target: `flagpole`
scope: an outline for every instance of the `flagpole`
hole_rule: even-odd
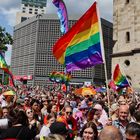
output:
[[[99,6],[98,8],[99,2],[98,0],[95,0],[97,4],[97,8],[96,6],[97,10],[97,14],[99,19],[99,23],[100,35],[101,44],[102,56],[104,64],[105,76],[106,83],[107,95],[108,103],[109,113],[109,117],[111,117],[110,114],[110,98],[108,84],[107,71],[106,62],[105,58],[105,54],[104,51],[105,53],[104,49],[103,36],[101,24],[101,20],[99,12]]]
[[[121,65],[119,65],[120,67],[120,71],[122,72],[122,75],[124,75],[126,78],[130,87],[133,87],[130,85],[130,83],[125,73],[124,73],[124,70]],[[122,70],[122,71],[121,71]]]
[[[122,70],[122,74],[126,77],[126,79],[128,82],[130,88],[133,89],[133,88],[128,79],[126,75],[122,66],[120,66],[120,70]],[[133,100],[135,100],[136,99],[134,95],[134,92],[133,94]]]

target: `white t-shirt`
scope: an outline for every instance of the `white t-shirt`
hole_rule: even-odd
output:
[[[47,137],[51,132],[50,133],[50,128],[45,125],[44,124],[42,128],[41,128],[39,136],[42,137],[43,136]]]
[[[6,101],[4,96],[2,95],[0,95],[0,101],[1,107],[4,107],[8,105]]]

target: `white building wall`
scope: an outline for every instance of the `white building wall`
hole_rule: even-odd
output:
[[[140,0],[130,0],[129,3],[126,3],[126,0],[114,0],[114,4],[113,19],[113,39],[117,41],[116,42],[113,49],[112,62],[112,70],[114,70],[115,65],[118,64],[120,65],[126,75],[130,77],[131,79],[132,86],[135,88],[140,88],[140,5]],[[128,42],[126,38],[126,32],[129,32],[130,34],[130,41]],[[125,62],[127,59],[130,63],[130,65],[128,67],[125,63]]]

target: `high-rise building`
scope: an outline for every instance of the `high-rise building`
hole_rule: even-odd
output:
[[[115,65],[118,64],[119,64],[124,75],[126,75],[128,79],[134,88],[139,88],[140,86],[140,68],[139,70],[140,65],[139,61],[140,57],[140,36],[139,38],[140,32],[140,16],[139,14],[140,10],[140,6],[139,8],[140,1],[138,0],[114,0],[114,7],[113,20],[114,18],[113,25],[113,38],[115,41],[116,42],[114,48],[113,47],[112,62],[112,70],[114,70]]]
[[[46,12],[46,4],[47,0],[22,0],[21,5],[21,11],[19,12],[17,12],[16,17],[16,24],[18,24],[28,19],[33,16],[40,14],[45,14]]]
[[[14,31],[14,43],[12,49],[12,53],[11,66],[13,74],[19,76],[28,76],[32,77],[31,79],[27,81],[27,84],[32,85],[45,85],[49,78],[50,73],[54,71],[64,71],[64,67],[57,62],[55,58],[52,54],[52,47],[54,44],[62,35],[60,31],[60,22],[57,17],[57,14],[56,16],[50,15],[42,15],[34,17],[33,17],[15,26]],[[83,70],[72,72],[72,82],[77,83],[82,83],[85,81],[93,81],[98,83],[100,82],[105,83],[104,69],[103,65],[98,65],[98,66],[90,68]],[[113,28],[111,23],[103,19],[102,20],[102,25],[104,42],[106,59],[107,65],[108,75],[108,79],[110,79],[111,75],[111,61],[110,54],[112,54],[113,43],[112,38]],[[76,22],[79,17],[69,17],[69,25],[70,27]]]

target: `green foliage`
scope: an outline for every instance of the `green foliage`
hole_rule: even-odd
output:
[[[4,79],[3,85],[4,83],[4,85],[8,85],[9,83],[9,75],[7,74],[5,74]]]
[[[9,83],[9,75],[6,73],[4,73],[4,79],[2,81],[2,75],[3,77],[2,73],[0,76],[0,83],[2,83],[4,85],[8,85]]]
[[[0,51],[5,52],[8,50],[7,45],[6,47],[7,44],[11,45],[13,42],[12,36],[4,30],[6,29],[4,27],[3,29],[0,25]]]

